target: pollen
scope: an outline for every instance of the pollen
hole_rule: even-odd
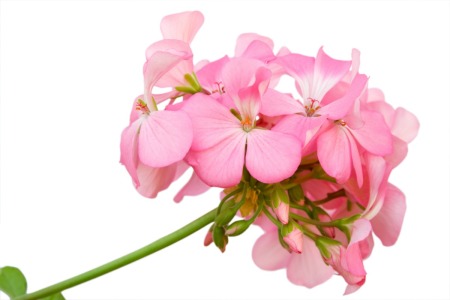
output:
[[[136,103],[136,107],[135,108],[136,110],[141,112],[141,113],[149,115],[150,111],[146,103],[142,99],[138,99]]]
[[[241,122],[242,125],[244,130],[248,132],[249,131],[253,128],[253,122],[250,118],[250,116],[249,118],[248,116],[244,118]]]
[[[310,117],[316,116],[316,112],[321,108],[319,104],[319,101],[311,98],[308,98],[308,99],[310,102],[310,104],[304,106],[307,116]]]

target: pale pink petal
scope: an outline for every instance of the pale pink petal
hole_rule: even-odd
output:
[[[387,163],[389,168],[392,169],[399,165],[404,159],[406,156],[408,152],[408,146],[406,142],[395,136],[393,136],[393,149],[392,153],[384,157]]]
[[[295,113],[304,112],[304,108],[299,101],[294,99],[291,95],[282,93],[270,88],[263,95],[261,101],[261,106],[260,113],[261,113],[267,116],[275,116],[295,114]]]
[[[367,76],[358,74],[353,81],[347,92],[343,97],[336,100],[328,104],[323,107],[318,111],[320,114],[328,116],[329,119],[335,120],[339,120],[349,113],[353,106],[356,100],[358,99],[365,88],[368,80]]]
[[[409,143],[416,137],[420,126],[417,117],[408,111],[400,107],[395,110],[394,121],[392,127],[392,134],[400,138],[406,142]]]
[[[287,274],[288,278],[292,283],[310,288],[318,285],[328,280],[334,274],[333,268],[325,264],[320,253],[320,252],[313,241],[306,237],[303,240],[303,252],[300,254],[292,254],[287,269]]]
[[[138,164],[138,131],[142,120],[137,120],[131,124],[123,130],[121,137],[120,148],[121,152],[120,161],[126,168],[133,180],[135,186],[139,186],[139,181],[138,176],[136,171]]]
[[[178,39],[190,44],[204,21],[203,15],[198,11],[193,11],[191,12],[184,12],[170,15],[166,16],[162,19],[160,27],[163,35],[164,39]]]
[[[370,193],[369,201],[366,207],[366,209],[363,215],[366,219],[371,219],[377,213],[380,208],[377,204],[377,202],[383,201],[383,197],[380,197],[380,193],[384,192],[382,186],[386,181],[385,170],[386,172],[386,163],[384,159],[379,156],[375,156],[367,153],[364,155],[366,163],[366,166],[368,173],[370,188],[369,187]]]
[[[298,54],[288,54],[277,59],[276,62],[277,63],[284,67],[287,73],[294,78],[299,88],[299,92],[301,96],[305,99],[311,96],[311,86],[313,81],[314,73],[314,67],[315,59],[312,57],[305,56]]]
[[[223,86],[222,79],[222,69],[230,60],[228,56],[226,56],[218,60],[207,64],[200,69],[196,74],[199,81],[202,87],[209,90],[212,94],[215,90],[216,91],[221,94]]]
[[[348,295],[353,293],[360,289],[362,285],[363,285],[365,281],[365,277],[357,284],[351,284],[347,285],[346,289],[344,293],[344,295]]]
[[[192,165],[198,176],[209,186],[224,187],[224,188],[233,186],[239,183],[241,179],[244,164],[244,160],[246,139],[246,133],[240,128],[239,128],[221,132],[219,142],[210,148],[196,152],[191,151],[187,157],[188,163]]]
[[[392,136],[390,131],[384,120],[383,116],[377,112],[369,111],[361,111],[361,116],[364,121],[364,126],[356,130],[351,130],[352,134],[361,146],[368,151],[373,154],[383,156],[391,153],[393,149],[392,143]]]
[[[369,89],[368,90],[368,95],[367,102],[377,102],[379,101],[383,102],[385,101],[385,97],[383,91],[377,88],[371,88]]]
[[[323,116],[319,117],[307,117],[297,114],[287,116],[282,119],[274,126],[273,130],[296,136],[302,143],[306,145],[320,128],[326,121],[326,117]]]
[[[235,51],[235,56],[238,57],[243,56],[244,53],[252,42],[257,41],[258,41],[266,45],[268,48],[273,49],[274,45],[273,41],[270,38],[266,37],[253,33],[244,33],[239,36],[237,40]]]
[[[360,153],[358,147],[355,142],[353,136],[350,135],[352,134],[348,134],[347,137],[349,142],[351,153],[352,162],[353,168],[355,171],[357,182],[360,188],[363,184],[363,175],[361,159]]]
[[[267,63],[275,59],[275,56],[271,47],[265,43],[261,41],[256,40],[256,41],[251,42],[245,51],[241,56],[244,57],[250,58],[257,59],[265,63]]]
[[[328,130],[320,134],[317,140],[317,153],[320,163],[327,174],[335,178],[339,184],[348,180],[350,176],[352,167],[350,146],[346,132],[346,129],[338,125],[332,125]]]
[[[155,85],[163,87],[166,84],[171,87],[179,85],[184,83],[184,71],[174,67],[179,64],[184,60],[189,59],[189,55],[179,54],[175,54],[167,52],[159,51],[150,56],[144,66],[144,99],[149,105],[152,100],[152,90]],[[167,80],[163,79],[164,76]]]
[[[380,239],[384,246],[392,246],[397,240],[400,233],[406,209],[406,205],[405,196],[398,188],[393,185],[389,184],[387,190],[382,208],[378,213],[371,221],[374,232]]]
[[[373,235],[371,234],[369,234],[366,239],[363,240],[359,242],[359,246],[361,253],[362,259],[364,260],[366,259],[371,255],[374,245]],[[372,229],[374,229],[373,227],[373,223],[372,225]]]
[[[248,133],[247,140],[246,166],[251,175],[261,182],[268,183],[274,183],[279,182],[293,175],[300,163],[301,157],[301,145],[299,140],[293,136],[272,130],[254,129]]]
[[[190,148],[193,138],[192,126],[191,121],[187,114],[182,111],[154,111],[142,123],[139,135],[139,157],[143,164],[153,167],[163,167],[183,159]]]
[[[336,60],[330,57],[324,52],[322,46],[318,52],[317,57],[315,61],[314,72],[314,76],[312,88],[311,92],[309,97],[320,101],[329,90],[340,81],[349,70],[352,62],[348,61]]]
[[[207,191],[210,187],[201,180],[195,172],[193,172],[191,177],[189,180],[177,194],[175,195],[174,200],[175,202],[179,202],[186,196],[194,196],[199,195]]]
[[[142,195],[149,198],[156,198],[159,192],[166,189],[173,181],[176,174],[177,164],[173,164],[160,168],[155,168],[147,166],[139,162],[137,169],[137,173],[139,180],[140,184],[137,188],[137,191]]]
[[[291,256],[289,252],[281,246],[278,237],[278,233],[275,229],[274,231],[268,232],[261,236],[256,242],[253,247],[252,256],[255,263],[258,267],[262,269],[271,271],[280,269],[286,267]]]
[[[182,110],[188,114],[192,121],[194,136],[192,144],[192,149],[195,151],[201,151],[212,147],[220,143],[230,130],[239,131],[243,132],[241,123],[226,107],[211,97],[203,94],[197,93],[184,103]]]

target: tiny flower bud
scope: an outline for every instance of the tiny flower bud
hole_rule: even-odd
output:
[[[302,252],[303,240],[303,233],[296,227],[294,227],[294,228],[290,233],[283,237],[283,240],[288,244],[291,251],[299,254]]]
[[[218,226],[214,226],[213,232],[212,234],[213,236],[213,240],[215,244],[221,251],[221,252],[225,252],[226,246],[228,242],[228,238],[225,234],[225,231],[223,227]]]
[[[233,223],[226,229],[225,234],[228,236],[237,236],[241,234],[249,228],[249,226],[254,222],[251,220],[240,220]]]
[[[275,213],[280,222],[285,225],[289,222],[289,197],[286,191],[282,189],[275,189],[272,195],[272,206]]]
[[[283,202],[280,202],[278,207],[273,209],[279,221],[283,224],[287,224],[289,221],[289,216],[290,206],[287,204]]]
[[[213,225],[208,231],[205,237],[204,241],[204,245],[205,247],[210,245],[213,241],[213,234],[212,236]]]

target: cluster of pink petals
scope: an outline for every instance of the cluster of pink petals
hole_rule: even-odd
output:
[[[406,156],[408,143],[416,136],[419,124],[414,115],[402,108],[395,109],[386,102],[382,91],[368,87],[368,76],[359,73],[359,51],[353,50],[349,60],[338,60],[327,55],[321,47],[315,57],[293,53],[285,48],[274,54],[272,39],[255,34],[243,34],[238,38],[234,57],[225,56],[213,62],[202,61],[194,66],[190,44],[204,21],[200,12],[186,12],[164,17],[161,23],[163,39],[147,47],[144,69],[144,92],[133,101],[129,126],[123,131],[121,141],[121,163],[125,165],[138,191],[144,196],[154,198],[192,166],[193,175],[174,200],[179,201],[186,195],[197,195],[212,187],[231,188],[237,186],[242,180],[244,169],[258,182],[268,185],[276,185],[288,179],[299,178],[303,194],[314,203],[342,189],[346,194],[316,206],[324,212],[316,219],[325,222],[359,215],[357,220],[346,225],[350,239],[340,230],[330,227],[317,228],[309,224],[298,223],[312,232],[309,236],[295,226],[283,236],[284,246],[280,243],[279,228],[262,213],[255,221],[266,231],[254,245],[253,259],[260,268],[267,270],[286,268],[289,281],[309,288],[325,282],[336,272],[342,276],[348,284],[346,293],[354,292],[366,281],[363,260],[370,255],[373,245],[373,233],[387,246],[394,244],[399,236],[406,207],[404,194],[388,181],[390,173]],[[284,225],[292,222],[290,212],[306,218],[311,217],[281,201],[272,211],[272,217]],[[294,79],[297,95],[293,95],[277,88],[281,76]],[[313,239],[322,236],[340,243],[320,246],[321,238]],[[301,168],[313,163],[320,166],[320,170]],[[165,88],[166,92],[157,94],[155,88]]]

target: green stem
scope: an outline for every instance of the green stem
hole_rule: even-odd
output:
[[[213,222],[216,214],[216,208],[206,214],[181,228],[140,249],[119,258],[96,268],[76,276],[32,293],[13,298],[12,300],[28,300],[39,299],[58,293],[106,274],[134,262],[158,251],[177,242],[199,230],[210,223]]]

